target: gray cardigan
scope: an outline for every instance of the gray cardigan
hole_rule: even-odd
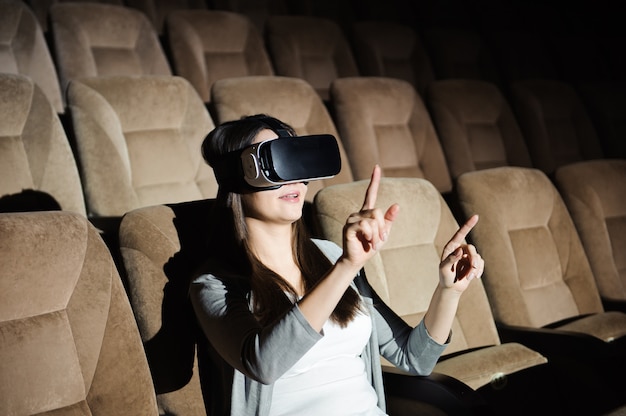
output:
[[[200,373],[208,415],[266,416],[270,408],[273,382],[296,363],[323,336],[310,326],[296,304],[283,318],[269,326],[261,327],[249,309],[249,286],[245,278],[231,276],[227,277],[204,274],[193,280],[190,290],[191,299],[199,324],[206,337],[198,350]],[[361,273],[355,279],[354,284],[367,308],[372,319],[372,335],[362,354],[368,378],[378,395],[378,406],[385,411],[385,403],[380,354],[403,371],[417,375],[426,375],[430,374],[446,345],[437,343],[428,334],[422,320],[417,327],[411,328],[378,298]],[[341,248],[328,240],[314,240],[323,253],[334,263],[342,253]]]

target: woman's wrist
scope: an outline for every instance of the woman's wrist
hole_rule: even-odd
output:
[[[347,275],[345,276],[350,276],[351,281],[359,272],[363,266],[355,263],[351,261],[344,256],[341,256],[335,264],[335,268],[339,272]]]

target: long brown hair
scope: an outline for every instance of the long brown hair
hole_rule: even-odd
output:
[[[212,270],[242,276],[249,276],[249,283],[253,301],[253,311],[263,325],[270,324],[281,317],[293,307],[293,302],[297,295],[295,289],[278,274],[264,265],[253,253],[248,244],[248,231],[245,221],[245,211],[242,202],[240,189],[231,189],[220,184],[216,201],[215,212],[216,220],[212,238],[213,243],[210,249]],[[265,129],[275,130],[279,128],[288,131],[290,135],[295,136],[293,128],[275,118],[260,114],[225,123],[210,132],[202,144],[202,154],[207,163],[213,167],[220,161],[220,157],[226,153],[243,148],[251,144],[259,132]],[[306,225],[302,217],[292,225],[292,255],[303,276],[305,294],[324,278],[333,265],[311,239]],[[362,306],[358,294],[350,287],[344,294],[330,317],[332,321],[345,327],[355,316]]]

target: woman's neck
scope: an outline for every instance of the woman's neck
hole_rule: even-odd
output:
[[[292,237],[293,239],[292,225],[279,226],[275,225],[270,226],[266,223],[254,221],[248,221],[248,245],[254,254],[264,265],[278,274],[284,279],[291,284],[299,295],[303,295],[303,282],[301,272],[294,258],[292,250]]]

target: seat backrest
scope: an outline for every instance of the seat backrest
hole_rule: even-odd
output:
[[[30,7],[22,0],[0,0],[0,44],[4,45],[0,50],[0,73],[9,73],[22,74],[31,77],[43,91],[57,113],[64,113],[64,102],[59,83],[58,75],[42,30],[36,17]]]
[[[119,75],[170,75],[171,71],[165,54],[161,46],[155,29],[143,13],[135,9],[109,4],[65,2],[52,5],[50,9],[50,23],[57,66],[63,91],[71,80],[89,77]]]
[[[431,183],[421,178],[382,178],[378,193],[377,206],[385,208],[396,202],[402,207],[388,240],[381,250],[366,264],[365,269],[368,280],[382,299],[410,325],[417,325],[428,308],[431,294],[438,283],[438,268],[443,247],[459,227],[441,195]],[[476,280],[467,290],[461,299],[452,329],[454,336],[444,355],[476,347],[500,344],[491,310],[481,280]],[[348,215],[359,210],[369,181],[365,180],[327,187],[319,192],[314,201],[316,215],[323,237],[342,245],[342,230]]]
[[[69,142],[58,115],[39,86],[26,76],[13,74],[0,74],[0,143],[0,197],[19,194],[26,190],[33,190],[45,193],[55,199],[61,209],[86,214],[83,192],[79,171]]]
[[[538,169],[508,166],[465,173],[458,179],[457,188],[461,205],[465,213],[477,213],[482,218],[472,231],[472,240],[483,257],[486,265],[483,279],[496,320],[505,324],[532,327],[540,327],[569,318],[603,311],[597,287],[586,255],[571,218],[564,203],[557,190],[547,175]]]
[[[441,25],[426,28],[423,32],[423,38],[434,69],[435,79],[473,79],[491,82],[500,87],[502,85],[499,70],[495,63],[491,50],[479,32],[465,27]]]
[[[148,18],[159,35],[164,34],[165,23],[168,15],[173,12],[179,10],[190,10],[197,11],[207,9],[207,2],[204,0],[124,0],[124,4],[129,7],[135,8],[143,12]]]
[[[88,212],[95,216],[120,216],[133,209],[156,204],[186,201],[214,197],[217,191],[217,184],[212,170],[203,160],[200,150],[201,144],[205,137],[215,126],[204,104],[192,86],[183,78],[175,76],[121,77],[100,77],[71,81],[68,90],[68,106],[70,110],[85,192]]]
[[[366,76],[374,76],[398,78],[409,82],[421,94],[425,93],[426,88],[434,79],[432,64],[421,38],[413,28],[407,25],[393,21],[369,20],[355,22],[352,27],[352,37],[354,54],[358,65],[360,74]]]
[[[624,237],[626,230],[626,159],[600,159],[573,163],[557,169],[555,176],[557,187],[573,219],[589,260],[601,297],[607,299],[626,301],[626,241]]]
[[[129,302],[111,254],[99,234],[83,214],[59,211],[0,214],[0,327],[0,362],[0,415],[48,414],[158,415],[152,379]]]
[[[476,170],[509,165],[531,167],[531,160],[520,127],[509,104],[498,87],[490,82],[478,80],[441,80],[431,83],[427,94],[426,101],[443,147],[453,181],[463,173]]]
[[[269,16],[266,26],[265,37],[272,62],[277,75],[301,78],[311,84],[323,100],[328,100],[330,84],[336,78],[360,75],[353,53],[345,35],[338,23],[326,18],[318,17],[289,15],[291,16]]]
[[[257,75],[274,75],[269,56],[266,50],[262,35],[254,24],[244,15],[226,11],[208,10],[203,11],[179,10],[169,14],[167,20],[167,32],[175,73],[187,79],[196,89],[205,102],[210,102],[210,88],[216,80],[224,78]]]
[[[380,164],[385,177],[418,177],[428,179],[442,194],[452,191],[452,182],[443,151],[429,114],[420,96],[409,82],[398,79],[378,77],[349,77],[335,80],[331,85],[331,101],[337,126],[355,179],[360,180],[370,178],[374,164]]]
[[[195,347],[198,328],[187,293],[190,278],[206,253],[211,204],[211,199],[191,202],[138,208],[125,214],[120,224],[119,241],[131,304],[141,335],[154,382],[159,408],[163,414],[176,414],[192,416],[206,416],[199,378]]]
[[[602,158],[603,153],[598,136],[585,107],[579,95],[572,85],[562,81],[545,79],[531,79],[515,81],[511,87],[512,106],[528,147],[533,166],[550,175],[554,173],[555,169],[563,165],[583,160]]]
[[[215,111],[216,123],[220,124],[226,121],[236,120],[244,116],[259,114],[266,114],[277,118],[292,126],[299,135],[320,134],[331,134],[337,138],[342,162],[341,171],[333,178],[309,182],[307,200],[311,201],[316,192],[323,187],[332,184],[351,182],[354,178],[341,139],[338,134],[335,124],[321,98],[315,91],[312,86],[302,79],[278,76],[250,76],[218,80],[213,85],[211,102]]]
[[[57,3],[74,2],[79,2],[84,3],[88,2],[110,4],[121,6],[124,6],[124,0],[25,0],[33,10],[44,33],[48,33],[50,28],[49,25],[49,10],[52,5]]]

